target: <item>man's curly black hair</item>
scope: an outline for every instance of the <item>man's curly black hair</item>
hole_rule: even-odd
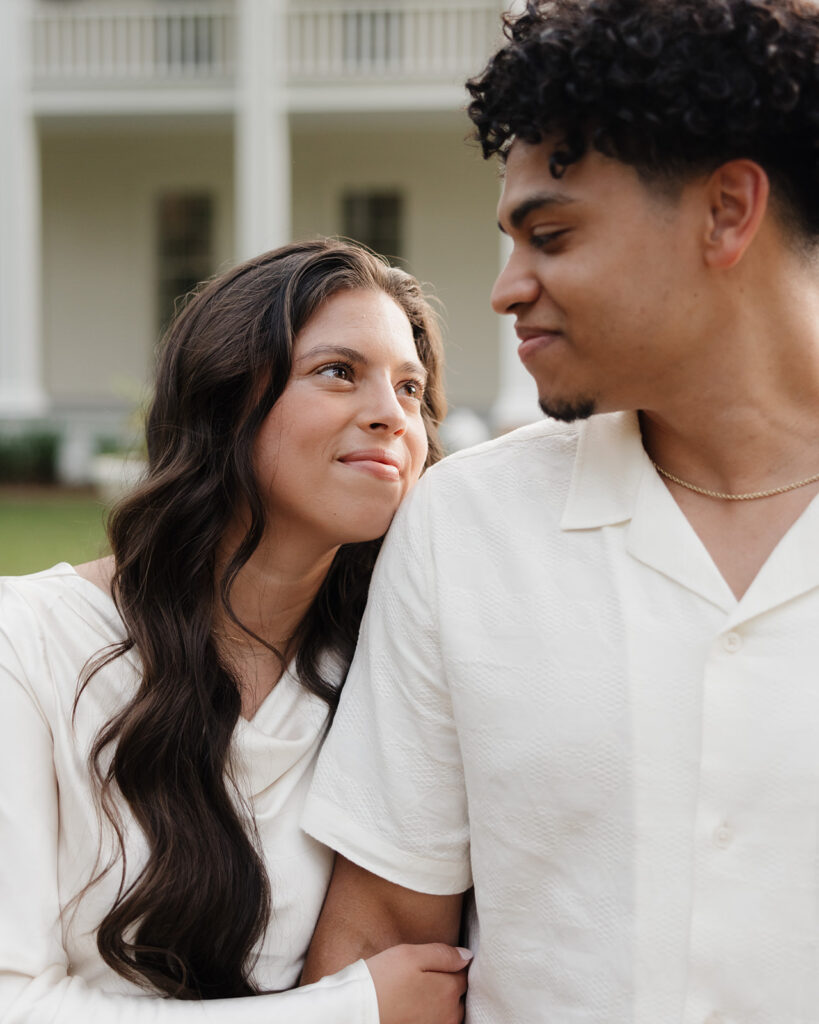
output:
[[[472,99],[468,109],[485,156],[506,154],[514,138],[536,144],[546,137],[557,140],[550,171],[558,178],[591,147],[636,168],[643,178],[679,182],[739,157],[754,160],[765,170],[787,219],[805,240],[819,239],[819,5],[811,0],[529,0],[522,16],[504,18],[507,41],[480,75],[466,83]]]

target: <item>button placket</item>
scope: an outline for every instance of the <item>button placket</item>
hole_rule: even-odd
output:
[[[716,828],[713,836],[715,845],[721,849],[727,849],[733,841],[734,837],[733,830],[727,824],[723,823]]]
[[[729,1024],[724,1010],[715,1007],[723,994],[714,982],[705,983],[700,976],[702,965],[710,964],[716,954],[723,955],[725,947],[724,922],[732,919],[734,890],[725,884],[725,875],[736,854],[735,812],[737,804],[730,777],[722,769],[724,758],[733,756],[736,733],[736,709],[741,699],[745,676],[741,662],[726,656],[733,655],[743,646],[743,637],[734,630],[715,636],[703,677],[700,781],[695,829],[697,837],[694,853],[690,943],[691,978],[699,979],[689,993],[684,1018],[685,1024]]]

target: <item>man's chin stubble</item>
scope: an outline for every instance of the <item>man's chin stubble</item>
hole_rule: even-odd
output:
[[[594,414],[596,403],[593,398],[581,398],[572,402],[543,399],[538,400],[542,411],[546,416],[556,420],[569,423],[574,421],[587,419]]]

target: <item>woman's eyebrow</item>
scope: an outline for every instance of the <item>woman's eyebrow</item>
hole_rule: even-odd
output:
[[[408,361],[397,367],[398,372],[402,374],[406,373],[415,375],[425,382],[428,377],[428,373],[425,367],[420,363],[412,361]]]
[[[370,361],[366,355],[358,350],[344,346],[328,345],[314,347],[300,356],[293,362],[297,364],[323,356],[339,358],[368,367]],[[428,372],[420,362],[406,361],[396,368],[399,373],[410,373],[426,380],[428,376]]]
[[[327,356],[340,357],[352,362],[356,362],[367,365],[368,361],[365,355],[359,351],[349,347],[334,345],[322,345],[311,349],[304,353],[295,360],[296,363],[300,363],[318,356]]]

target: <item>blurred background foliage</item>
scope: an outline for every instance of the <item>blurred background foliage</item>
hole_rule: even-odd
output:
[[[0,575],[35,572],[63,560],[78,563],[105,554],[104,505],[90,488],[55,488],[58,435],[45,429],[32,429],[7,436],[0,436]]]
[[[0,576],[35,572],[62,561],[79,564],[107,553],[104,525],[105,507],[90,489],[73,490],[44,488],[30,485],[0,486]]]

